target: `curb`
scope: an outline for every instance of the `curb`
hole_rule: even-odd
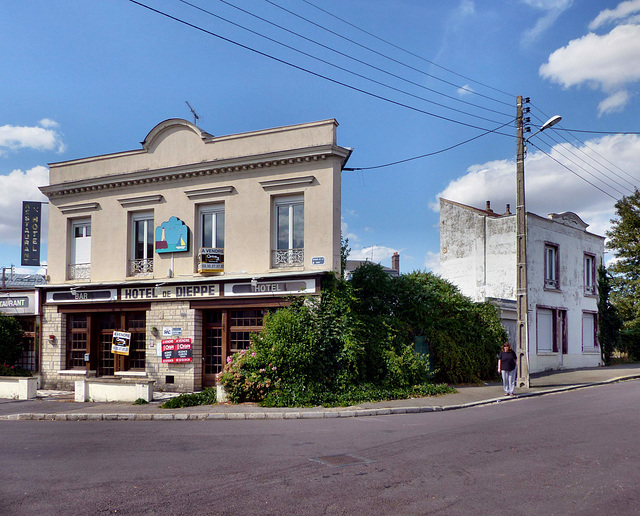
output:
[[[500,397],[461,404],[445,406],[426,406],[356,409],[350,408],[341,410],[304,412],[219,412],[192,414],[150,413],[63,413],[59,414],[29,413],[14,414],[0,416],[0,421],[193,421],[216,420],[245,420],[324,419],[397,415],[412,413],[421,413],[442,412],[506,402],[564,392],[636,379],[640,379],[640,374],[614,378],[596,382],[559,387],[540,391],[519,394],[511,398]]]

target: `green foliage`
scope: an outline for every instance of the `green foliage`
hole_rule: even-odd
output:
[[[406,398],[422,393],[441,392],[446,386],[431,386],[434,366],[439,380],[449,382],[474,382],[495,377],[495,357],[507,335],[500,324],[496,308],[487,303],[477,304],[462,296],[454,286],[432,274],[419,272],[393,279],[377,265],[365,264],[354,271],[351,282],[326,278],[321,298],[299,299],[265,318],[262,333],[253,336],[251,348],[231,356],[219,378],[232,402],[254,401],[270,406],[342,405],[382,399]],[[416,335],[426,336],[431,352],[429,356],[416,353],[413,348],[413,340]]]
[[[12,367],[19,359],[23,350],[22,342],[23,332],[18,321],[14,318],[0,313],[0,364],[5,364]]]
[[[149,403],[149,402],[142,398],[137,398],[133,403],[133,405],[145,405]]]
[[[622,320],[617,311],[616,307],[611,303],[609,298],[611,290],[611,285],[610,278],[604,266],[600,265],[598,269],[598,341],[600,345],[602,361],[604,365],[610,365],[612,356],[615,349],[619,348],[620,340],[620,330],[622,326]]]
[[[217,394],[216,389],[208,388],[200,392],[188,394],[182,394],[172,398],[163,403],[159,408],[171,409],[188,407],[202,405],[212,405],[217,403]]]
[[[607,248],[615,252],[617,260],[608,268],[612,275],[612,284],[611,299],[625,323],[625,328],[628,329],[640,322],[640,192],[636,189],[632,195],[624,197],[615,204],[616,218],[611,221],[611,229],[606,233],[608,238]]]
[[[10,366],[6,364],[0,364],[0,376],[13,376],[28,377],[32,376],[32,373],[17,366]]]

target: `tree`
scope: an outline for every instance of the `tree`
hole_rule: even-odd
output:
[[[22,343],[23,332],[18,321],[14,318],[0,313],[0,365],[13,365],[17,362],[21,355],[23,350]]]
[[[609,275],[604,266],[600,265],[598,269],[598,339],[600,346],[602,360],[604,365],[610,365],[612,355],[614,350],[619,346],[620,336],[620,330],[622,326],[622,321],[615,306],[610,301],[611,284]]]
[[[624,197],[615,204],[616,218],[611,220],[612,227],[606,234],[608,238],[607,248],[616,252],[616,261],[608,267],[612,274],[611,291],[611,300],[616,307],[625,324],[625,327],[636,326],[640,321],[640,192],[636,189],[632,195]]]

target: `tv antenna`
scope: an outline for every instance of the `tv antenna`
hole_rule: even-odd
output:
[[[188,101],[185,101],[190,110],[193,115],[194,119],[194,125],[198,124],[197,123],[197,121],[200,117],[197,114],[194,109],[189,103]]]

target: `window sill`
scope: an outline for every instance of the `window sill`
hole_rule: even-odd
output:
[[[554,292],[561,293],[562,291],[561,289],[554,287],[544,286],[544,291],[549,292]]]
[[[558,354],[558,352],[552,351],[541,351],[536,353],[537,356],[557,356]]]
[[[87,372],[86,369],[68,369],[66,370],[59,370],[56,374],[63,375],[86,375]]]
[[[587,351],[584,350],[583,349],[582,354],[587,355],[600,355],[600,351],[599,350]]]
[[[592,298],[596,298],[598,296],[594,293],[590,292],[584,292],[584,297]]]
[[[143,371],[118,371],[120,372],[115,372],[115,376],[118,377],[146,377],[147,373]]]

